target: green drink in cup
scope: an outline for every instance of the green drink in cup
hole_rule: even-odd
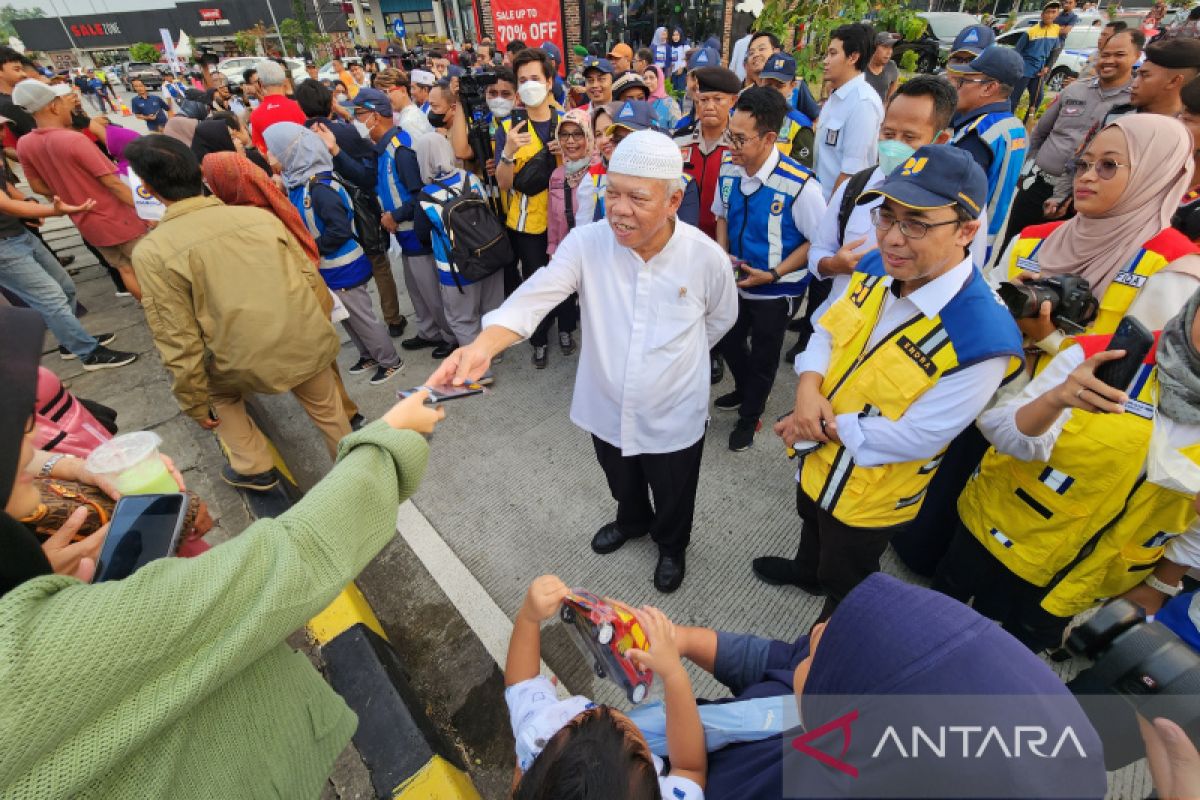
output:
[[[116,489],[123,495],[174,493],[180,491],[174,479],[159,456],[159,447],[163,441],[154,432],[140,431],[120,435],[97,447],[86,459],[86,468],[95,474],[104,476],[112,480]]]

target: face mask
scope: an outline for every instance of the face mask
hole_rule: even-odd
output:
[[[446,115],[433,112],[434,111],[429,111],[426,116],[429,123],[435,129],[439,129],[444,127],[446,123]]]
[[[571,161],[565,161],[564,165],[566,172],[573,174],[589,166],[591,162],[591,156],[585,156],[583,158]]]
[[[343,102],[348,99],[347,94],[343,93],[339,93],[335,95],[335,99],[339,102],[339,104]]]
[[[521,99],[527,107],[536,107],[541,105],[545,100],[549,91],[543,82],[531,80],[521,84],[519,88],[518,93]]]
[[[487,105],[494,117],[503,118],[510,115],[514,106],[514,101],[499,97],[487,99]]]
[[[878,150],[879,166],[885,175],[889,175],[915,153],[915,149],[897,140],[884,140],[878,142]]]

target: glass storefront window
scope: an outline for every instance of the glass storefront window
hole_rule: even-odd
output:
[[[622,40],[635,49],[650,45],[655,31],[659,27],[665,27],[668,31],[677,26],[682,28],[686,39],[694,43],[702,42],[712,36],[721,37],[726,0],[586,0],[584,41],[599,46],[604,52]]]

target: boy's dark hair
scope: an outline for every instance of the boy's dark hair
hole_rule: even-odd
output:
[[[224,122],[231,132],[235,132],[241,130],[241,122],[235,114],[229,111],[215,111],[211,114],[210,119],[219,120]]]
[[[888,104],[898,96],[903,95],[913,97],[929,97],[933,103],[933,117],[932,122],[935,133],[947,128],[955,112],[957,103],[957,93],[954,87],[945,79],[939,76],[927,75],[917,75],[900,85]]]
[[[294,89],[294,98],[306,117],[329,117],[332,111],[333,92],[318,81],[308,78],[296,85]]]
[[[1128,28],[1128,24],[1124,21],[1117,20],[1106,23],[1104,27],[1113,29],[1114,34],[1125,30]]]
[[[753,33],[748,45],[752,45],[756,39],[767,37],[773,49],[777,50],[781,49],[781,42],[777,35],[768,31],[758,31]]]
[[[555,70],[551,59],[545,51],[539,48],[526,48],[518,51],[512,62],[512,67],[514,75],[518,74],[521,67],[532,62],[538,62],[542,67],[543,76],[547,79],[551,78]]]
[[[176,201],[198,196],[202,194],[202,175],[199,162],[191,149],[179,140],[160,134],[151,134],[134,139],[125,149],[124,155],[134,170],[154,192],[169,201]]]
[[[15,62],[24,64],[26,58],[14,49],[8,46],[0,46],[0,66],[6,64]]]
[[[1122,34],[1128,36],[1132,42],[1139,50],[1144,49],[1146,38],[1142,30],[1127,27],[1126,29],[1117,31],[1110,39]]]
[[[248,68],[243,71],[242,75],[243,79],[243,83],[251,83],[252,79],[257,75],[257,68]]]
[[[855,69],[860,72],[865,70],[870,59],[874,52],[876,35],[874,30],[871,26],[861,23],[855,23],[837,27],[830,33],[830,38],[839,40],[847,59],[854,55],[859,55],[854,64]]]
[[[442,50],[438,49],[432,49],[427,52],[427,56],[429,60],[446,58],[445,54]]]
[[[525,50],[527,46],[525,42],[521,40],[512,40],[507,44],[505,49],[507,53],[512,54]]]
[[[644,61],[653,66],[655,62],[653,51],[649,48],[642,47],[638,49],[635,54],[635,60],[639,60]]]
[[[490,71],[496,76],[497,81],[502,81],[510,83],[515,90],[517,87],[517,82],[515,74],[512,69],[501,65],[494,68]]]
[[[1192,114],[1200,114],[1200,77],[1196,77],[1184,84],[1180,91],[1180,99],[1185,109]]]
[[[734,110],[744,112],[754,117],[756,132],[761,135],[771,132],[778,132],[781,128],[788,111],[788,103],[779,91],[768,87],[752,87],[745,90],[737,100]]]
[[[622,715],[618,718],[608,706],[598,706],[577,716],[553,736],[513,790],[513,800],[657,800],[661,798],[655,768],[648,748],[642,740],[635,745],[630,741],[640,737],[632,723]]]

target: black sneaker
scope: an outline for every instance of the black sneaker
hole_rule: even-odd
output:
[[[742,394],[736,390],[718,397],[714,402],[714,407],[719,410],[726,411],[731,411],[736,410],[742,405]]]
[[[103,333],[101,334],[92,334],[100,346],[105,346],[111,343],[115,338],[115,333]],[[58,348],[58,353],[63,360],[74,360],[77,356],[69,351],[65,346],[60,345]]]
[[[391,338],[397,338],[402,336],[407,326],[407,319],[402,317],[400,322],[396,324],[388,324],[388,333]]]
[[[56,256],[57,259],[62,267],[66,268],[73,264],[76,260],[76,256],[72,254],[73,255],[61,256]]]
[[[401,347],[406,350],[414,351],[423,349],[434,348],[443,343],[438,340],[430,340],[417,335],[401,342]]]
[[[761,427],[761,421],[755,418],[740,417],[729,437],[729,449],[734,452],[740,452],[749,449],[753,444],[755,434]]]
[[[548,348],[545,346],[534,346],[533,351],[532,362],[536,369],[545,369],[548,362]]]
[[[559,339],[560,349],[563,356],[570,356],[576,351],[577,347],[571,332],[559,332]]]
[[[445,359],[456,350],[458,346],[457,343],[447,343],[443,342],[433,349],[431,354],[434,359]]]
[[[370,385],[378,385],[386,382],[390,379],[404,367],[402,361],[391,367],[379,366],[375,373],[369,381]]]
[[[725,366],[721,357],[716,355],[710,356],[710,385],[714,385],[718,383],[723,379],[725,372]]]
[[[362,414],[357,413],[348,420],[353,432],[361,429],[366,425],[366,421]]]
[[[82,359],[83,370],[90,371],[119,367],[129,364],[137,359],[137,354],[111,350],[101,344],[88,356]]]
[[[221,477],[223,481],[232,486],[246,490],[263,492],[268,491],[276,487],[279,481],[275,469],[252,475],[245,475],[235,472],[231,466],[226,465],[221,468]]]
[[[372,358],[364,356],[358,359],[348,370],[348,374],[359,374],[378,367],[378,362]]]

